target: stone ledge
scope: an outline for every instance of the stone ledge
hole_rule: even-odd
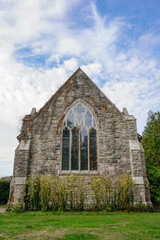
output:
[[[131,151],[134,150],[141,150],[141,147],[139,142],[138,139],[136,140],[129,140],[130,149]]]
[[[124,115],[125,119],[128,120],[136,120],[136,118],[132,115]]]
[[[25,185],[26,183],[26,181],[27,177],[14,177],[13,180],[15,185]]]
[[[143,177],[132,177],[133,180],[136,185],[144,185],[144,181]]]
[[[30,146],[30,140],[21,140],[20,144],[19,145],[19,150],[29,150]]]
[[[59,176],[72,175],[70,174],[77,175],[83,175],[81,176],[86,175],[88,176],[93,175],[100,175],[99,171],[73,171],[72,169],[72,171],[58,170],[58,174]]]

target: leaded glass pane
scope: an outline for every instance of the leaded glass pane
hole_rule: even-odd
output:
[[[66,120],[65,118],[63,125],[64,128],[66,125]]]
[[[81,132],[81,170],[88,170],[88,133],[86,129],[82,129]]]
[[[96,123],[94,117],[93,120],[93,127],[96,127]]]
[[[97,170],[97,145],[96,134],[96,130],[92,128],[91,130],[90,128],[89,138],[90,154],[90,170]]]
[[[67,126],[72,127],[74,126],[74,115],[71,110],[70,110],[67,116]]]
[[[62,146],[62,170],[69,170],[69,157],[70,141],[70,133],[69,129],[65,128],[63,131],[63,135]]]
[[[82,115],[85,111],[85,106],[84,108],[83,104],[79,103],[75,105],[77,106],[74,107],[74,112],[78,115]]]
[[[88,110],[85,115],[85,126],[87,127],[91,127],[92,125],[92,116],[89,110]]]
[[[71,170],[76,170],[80,169],[78,168],[78,164],[79,148],[79,130],[77,128],[73,128],[75,129],[72,129],[72,143],[71,158]]]

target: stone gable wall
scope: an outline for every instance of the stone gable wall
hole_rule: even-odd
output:
[[[72,77],[52,101],[40,113],[33,121],[31,145],[31,155],[29,167],[29,173],[34,174],[38,172],[46,174],[59,174],[61,171],[61,151],[62,129],[63,120],[65,115],[68,111],[75,103],[77,101],[81,101],[87,105],[97,121],[98,125],[98,172],[101,174],[108,174],[117,175],[117,173],[130,173],[130,157],[129,142],[130,136],[134,139],[137,139],[137,131],[135,127],[135,119],[131,120],[127,120],[123,114],[118,111],[115,107],[88,78],[81,72]],[[130,135],[128,134],[130,130]]]
[[[26,116],[23,122],[22,132],[19,138],[21,146],[23,141],[31,141],[27,150],[23,145],[16,154],[15,158],[14,177],[27,177],[27,175],[40,173],[46,175],[61,175],[65,174],[61,170],[61,158],[62,126],[65,115],[72,106],[78,101],[79,101],[86,105],[91,111],[97,121],[98,131],[97,141],[98,171],[94,171],[94,174],[108,175],[108,174],[114,177],[120,174],[129,174],[133,176],[146,177],[144,169],[144,159],[141,156],[142,149],[137,149],[131,150],[130,139],[138,143],[136,124],[136,119],[132,116],[121,113],[87,76],[81,69],[78,69],[56,93],[51,98],[38,113]],[[146,202],[145,189],[144,181],[139,188],[139,184],[137,188],[142,192],[143,198],[143,202]],[[13,180],[14,190],[16,185]],[[20,156],[24,154],[24,160]],[[22,165],[26,167],[24,171]],[[19,170],[17,175],[17,165]],[[85,174],[90,174],[89,172],[85,172]],[[143,165],[140,169],[139,165]]]

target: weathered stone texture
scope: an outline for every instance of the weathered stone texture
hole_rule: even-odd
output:
[[[98,128],[97,144],[98,156],[98,169],[95,174],[109,175],[108,174],[114,177],[120,174],[131,174],[133,178],[136,177],[141,177],[146,179],[140,185],[139,183],[142,179],[137,181],[137,186],[135,196],[137,196],[137,201],[141,200],[144,202],[150,202],[148,184],[146,176],[144,154],[141,144],[138,141],[137,135],[136,120],[133,116],[127,114],[127,110],[123,111],[126,113],[121,113],[116,107],[98,88],[81,69],[78,69],[37,113],[33,110],[31,114],[26,116],[23,121],[22,132],[18,137],[20,144],[16,151],[15,158],[13,182],[15,177],[26,177],[27,175],[40,173],[47,175],[63,175],[61,167],[62,126],[65,115],[74,104],[79,101],[86,105],[90,110],[96,119]],[[16,186],[16,182],[12,185]],[[146,197],[146,191],[148,195]]]

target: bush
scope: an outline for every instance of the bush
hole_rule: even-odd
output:
[[[151,197],[151,201],[156,204],[160,204],[160,168],[158,168],[154,166],[150,165],[152,164],[147,163],[146,165],[147,175],[150,185],[150,191]]]
[[[3,180],[1,181],[0,182],[0,203],[1,205],[6,204],[7,204],[9,196],[10,185],[10,181]]]
[[[50,177],[38,175],[36,176],[30,176],[27,181],[25,197],[25,204],[27,209],[34,210],[41,210],[45,211],[50,210],[82,210],[86,209],[93,210],[123,210],[128,208],[132,205],[134,201],[133,196],[134,186],[133,182],[130,177],[126,175],[122,175],[114,179],[104,176],[79,176],[75,175],[63,176],[54,176]]]
[[[134,184],[131,178],[127,175],[122,175],[112,180],[109,177],[105,176],[92,176],[90,181],[92,192],[93,190],[93,208],[97,210],[107,209],[112,210],[119,210],[128,209],[129,205],[133,204],[134,200],[133,198]]]

